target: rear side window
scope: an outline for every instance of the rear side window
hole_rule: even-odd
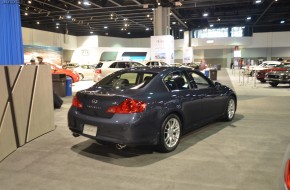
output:
[[[101,68],[103,65],[102,61],[101,63],[100,61],[96,66],[96,68]]]
[[[185,90],[190,88],[189,82],[187,78],[183,72],[173,72],[169,74],[164,78],[164,82],[166,86],[170,91],[179,90]]]

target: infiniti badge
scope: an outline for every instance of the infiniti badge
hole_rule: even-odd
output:
[[[98,102],[98,100],[94,99],[93,98],[91,102],[95,104],[99,103]]]

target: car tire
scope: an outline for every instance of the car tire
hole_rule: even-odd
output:
[[[234,97],[232,95],[228,100],[226,106],[225,113],[224,111],[223,118],[221,118],[225,121],[229,121],[233,120],[234,116],[235,116],[236,106],[236,102]]]
[[[172,151],[175,150],[178,145],[180,141],[181,135],[181,122],[178,116],[174,114],[170,114],[170,115],[166,117],[162,124],[161,129],[160,137],[158,147],[157,147],[159,152],[167,153]]]
[[[273,87],[278,87],[276,86],[280,83],[276,82],[269,82],[269,84]]]
[[[84,75],[81,73],[79,73],[80,77],[80,80],[83,80],[84,79]]]

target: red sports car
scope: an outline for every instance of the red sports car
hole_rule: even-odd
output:
[[[78,82],[80,79],[80,77],[78,73],[74,71],[68,69],[64,69],[60,66],[52,63],[46,63],[50,65],[51,69],[51,73],[54,74],[65,74],[66,76],[71,78],[73,83]]]

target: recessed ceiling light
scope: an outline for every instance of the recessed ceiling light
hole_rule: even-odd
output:
[[[39,20],[38,22],[37,20],[37,24],[40,24]]]
[[[187,22],[188,21],[183,22],[186,24]]]
[[[147,16],[148,17],[150,17],[149,13]]]
[[[57,26],[61,24],[57,23],[56,23]]]
[[[280,23],[283,24],[285,23],[285,20],[281,20]]]
[[[90,34],[93,34],[95,32],[91,31],[90,30]]]
[[[158,3],[159,7],[161,4],[159,1]]]
[[[247,20],[251,20],[251,17],[247,17]]]
[[[206,12],[204,12],[203,15],[205,17],[207,17],[209,14]]]
[[[221,19],[219,18],[217,18],[217,21],[221,21]]]
[[[146,28],[146,31],[150,30],[148,29],[150,28]]]
[[[56,26],[56,29],[59,29],[59,26]]]
[[[210,27],[213,27],[215,25],[211,24],[210,23]]]
[[[29,15],[27,14],[29,13],[25,12],[25,16]]]
[[[33,2],[30,0],[28,2],[28,4],[31,4]]]
[[[83,3],[84,5],[89,6],[91,5],[89,1],[85,0]]]
[[[179,30],[180,32],[184,30],[182,29]]]
[[[72,18],[71,15],[66,15],[67,20],[68,19],[71,19]]]
[[[126,34],[130,35],[132,33],[129,32]]]
[[[81,4],[81,1],[78,1],[78,4]]]
[[[108,27],[109,26],[104,26],[104,29],[107,29]]]
[[[261,0],[256,0],[255,3],[258,4],[262,2]]]

